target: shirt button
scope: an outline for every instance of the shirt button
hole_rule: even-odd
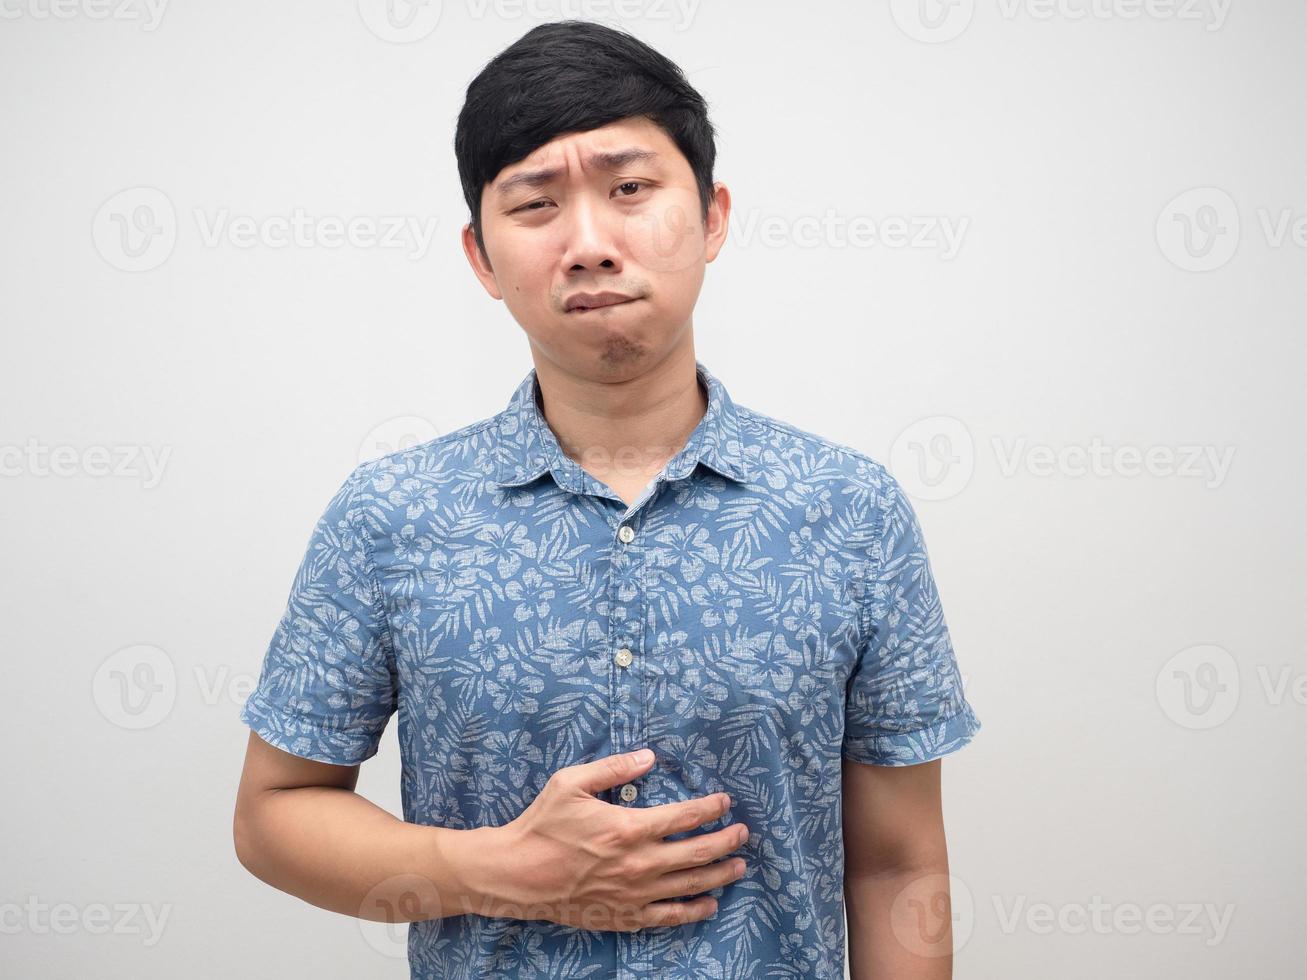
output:
[[[614,659],[618,665],[624,668],[629,666],[633,659],[631,651],[627,648],[622,648],[617,651]]]
[[[618,535],[619,539],[624,543],[628,543],[632,541],[635,535],[634,529],[628,525],[623,525],[619,528]]]
[[[638,793],[637,787],[633,784],[629,783],[623,785],[620,789],[620,796],[623,801],[630,802],[634,800]]]

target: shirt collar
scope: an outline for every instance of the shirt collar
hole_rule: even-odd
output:
[[[536,371],[533,367],[514,392],[505,410],[499,414],[494,481],[503,487],[525,485],[549,470],[560,487],[574,493],[591,492],[598,482],[562,451],[555,435],[540,411]],[[708,397],[707,410],[681,450],[667,462],[663,475],[664,480],[677,480],[689,476],[696,464],[701,462],[724,477],[743,482],[750,478],[743,446],[738,410],[725,387],[700,361],[696,360],[696,374]]]

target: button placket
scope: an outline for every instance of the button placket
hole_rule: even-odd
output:
[[[640,571],[641,550],[636,541],[636,529],[626,513],[609,532],[614,535],[608,584],[611,612],[608,653],[611,662],[609,678],[611,697],[611,743],[614,751],[628,751],[642,744],[640,709],[639,673],[631,667],[635,661],[633,631],[638,630],[641,618],[643,580]],[[633,782],[612,790],[614,802],[624,805],[632,803],[639,791]]]

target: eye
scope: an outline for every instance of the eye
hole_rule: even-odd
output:
[[[521,212],[530,212],[542,209],[536,205],[547,205],[551,203],[548,199],[541,199],[514,208],[507,213],[513,214]],[[626,188],[633,188],[640,189],[652,186],[643,181],[627,181],[617,186],[619,190]],[[620,195],[620,196],[629,198],[639,191]]]

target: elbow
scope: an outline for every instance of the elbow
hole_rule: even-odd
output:
[[[232,824],[232,833],[233,845],[237,859],[244,869],[257,876],[255,868],[257,862],[256,853],[256,845],[257,839],[247,807],[238,804],[234,812]]]

